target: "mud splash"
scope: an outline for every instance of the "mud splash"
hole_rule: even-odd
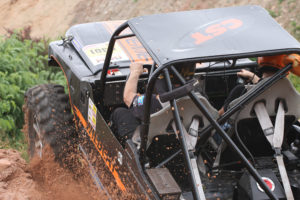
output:
[[[61,167],[54,159],[54,155],[50,153],[44,154],[43,159],[33,158],[29,164],[28,164],[23,160],[18,152],[14,150],[6,150],[0,149],[0,200],[9,200],[13,199],[20,200],[50,200],[54,199],[61,200],[74,200],[89,199],[93,200],[100,199],[106,200],[105,194],[98,190],[91,180],[84,162],[79,167],[75,177],[74,173]]]
[[[0,200],[9,200],[14,199],[21,200],[26,199],[38,200],[42,199],[43,195],[37,190],[38,186],[33,179],[31,174],[28,170],[28,167],[24,159],[23,160],[18,152],[14,150],[8,150],[0,149]]]

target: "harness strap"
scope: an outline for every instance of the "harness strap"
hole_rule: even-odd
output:
[[[215,160],[213,164],[213,168],[215,168],[219,167],[222,153],[225,148],[227,145],[227,143],[222,140],[222,141],[217,150],[217,155]],[[215,171],[217,171],[216,169]]]
[[[197,139],[198,134],[197,135],[197,136],[193,136],[189,134],[188,133],[182,123],[183,132],[183,136],[185,137],[186,144],[189,152],[190,151],[194,151],[195,150],[196,142],[197,144]],[[177,136],[178,138],[178,130],[177,132],[175,121],[172,122],[172,127],[174,132]],[[198,133],[198,130],[197,132]]]
[[[199,168],[199,171],[204,175],[206,175],[206,169],[203,158],[201,154],[199,154],[197,158],[197,164]]]
[[[265,106],[263,102],[259,102],[255,104],[254,109],[260,124],[267,139],[275,151],[275,155],[277,162],[278,167],[282,181],[285,193],[287,200],[294,200],[293,194],[291,188],[286,169],[284,164],[283,157],[281,153],[281,147],[283,142],[284,134],[284,121],[285,113],[282,100],[281,102],[280,100],[276,116],[275,123],[275,128],[274,128]]]
[[[183,125],[182,124],[183,132],[183,137],[185,137],[186,144],[189,152],[194,151],[197,141],[198,135],[199,119],[195,118],[193,118],[192,122],[189,129],[189,133],[188,133]],[[199,171],[197,164],[196,158],[194,157],[190,158],[191,162],[193,173],[194,174],[197,186],[197,190],[198,190],[200,196],[200,200],[206,200],[203,188]],[[175,121],[172,122],[172,127],[175,134],[178,136],[178,132],[176,128]]]
[[[137,148],[139,151],[141,143],[140,130],[140,126],[138,126],[135,130],[133,134],[132,139],[133,143],[137,145]]]
[[[281,147],[283,142],[284,134],[284,120],[285,114],[284,107],[282,101],[280,101],[279,104],[275,121],[274,135],[273,140],[273,147],[276,153],[275,154],[280,174],[284,188],[287,200],[294,200],[294,199],[290,184],[286,170],[281,152]]]
[[[294,199],[290,184],[286,170],[284,163],[282,154],[274,156],[276,157],[276,158],[279,170],[283,185],[287,200],[294,200]]]
[[[194,173],[197,186],[197,188],[199,192],[200,200],[206,200],[205,193],[204,195],[203,187],[200,176],[199,171],[197,165],[197,163],[196,158],[191,158],[192,170],[193,168]]]
[[[273,144],[274,148],[281,148],[283,142],[284,132],[284,120],[285,114],[284,107],[282,101],[280,101],[278,107],[277,113],[275,121],[274,135],[273,140]]]
[[[213,164],[213,168],[214,168],[216,169],[212,171],[216,171],[215,172],[219,170],[217,168],[219,167],[222,153],[225,149],[227,146],[227,144],[223,139],[221,143],[218,147],[217,150],[217,154],[215,160]],[[227,131],[227,133],[231,138],[233,134],[233,131]],[[212,140],[214,141],[213,138]]]
[[[189,132],[188,130],[189,135],[196,137],[198,136],[199,123],[199,119],[194,117],[191,124],[189,128]]]
[[[271,145],[272,146],[273,146],[273,142],[274,128],[267,111],[264,103],[263,102],[259,102],[254,105],[254,110],[258,119],[259,122],[264,134]]]

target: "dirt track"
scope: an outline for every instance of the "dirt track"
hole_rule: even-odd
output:
[[[61,200],[66,200],[99,199],[96,197],[101,197],[100,199],[106,199],[95,187],[86,173],[74,180],[74,176],[70,172],[60,167],[57,163],[53,161],[53,156],[49,155],[45,156],[43,160],[37,159],[33,159],[28,165],[16,150],[6,150],[0,149],[0,200],[54,200],[52,199]]]
[[[299,0],[286,0],[282,1],[278,0],[226,0],[221,1],[215,0],[154,0],[150,1],[146,0],[90,0],[88,1],[80,0],[0,0],[0,36],[6,33],[5,29],[19,29],[28,26],[32,26],[32,37],[48,37],[54,39],[63,35],[70,26],[75,24],[96,21],[113,20],[128,19],[137,16],[159,13],[187,10],[242,5],[252,4],[259,5],[267,9],[275,18],[281,24],[291,32],[293,31],[293,23],[300,24],[300,5]]]
[[[37,185],[32,178],[32,175],[28,171],[26,163],[20,156],[18,152],[14,150],[0,150],[0,200],[23,199],[29,199],[36,200],[41,199],[42,195],[37,189]]]

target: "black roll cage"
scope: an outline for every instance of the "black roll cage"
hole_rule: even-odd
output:
[[[233,151],[237,153],[240,158],[249,172],[264,190],[270,199],[274,200],[278,199],[262,179],[262,178],[257,171],[233,141],[219,125],[223,123],[231,116],[238,111],[244,106],[279,80],[285,77],[288,71],[293,67],[289,64],[277,72],[269,79],[250,93],[240,102],[231,108],[216,120],[214,119],[206,108],[193,91],[188,94],[191,99],[198,108],[205,116],[211,124],[204,129],[200,134],[200,138],[197,144],[197,152],[199,152],[201,144],[205,143],[209,137],[211,130],[215,129],[226,142],[231,147]],[[141,125],[141,138],[140,161],[143,168],[146,161],[146,147],[150,122],[150,114],[151,98],[156,80],[161,73],[164,73],[169,91],[172,90],[169,72],[171,71],[179,80],[182,86],[186,83],[185,80],[173,65],[187,61],[194,62],[196,61],[201,62],[216,61],[235,60],[241,58],[245,58],[263,56],[286,53],[293,53],[286,50],[272,50],[274,51],[262,52],[258,52],[226,56],[220,56],[205,58],[178,60],[158,66],[154,72],[155,62],[154,62],[150,70],[148,84],[146,90],[145,107],[144,118]],[[190,182],[191,182],[194,199],[200,199],[195,178],[194,176],[190,159],[194,157],[194,153],[188,151],[184,137],[178,109],[176,104],[176,100],[174,99],[170,101],[172,108],[177,130],[179,130],[179,137],[183,154],[185,159],[185,163],[190,175]],[[108,46],[99,84],[100,88],[100,94],[104,94],[105,83],[115,42],[119,39],[136,36],[140,40],[136,34],[134,34],[119,35],[122,31],[129,27],[128,21],[118,27],[112,35]]]

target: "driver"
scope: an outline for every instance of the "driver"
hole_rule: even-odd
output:
[[[123,95],[123,99],[125,104],[128,108],[120,107],[116,108],[113,112],[111,118],[112,125],[112,129],[122,144],[126,139],[131,138],[136,128],[140,123],[143,118],[144,112],[144,108],[145,94],[140,94],[137,92],[137,88],[139,77],[145,70],[142,63],[132,63],[130,66],[130,74],[125,86]],[[165,81],[162,76],[156,80],[155,89],[156,94],[152,94],[151,103],[150,114],[154,113],[162,109],[162,105],[159,98],[159,94],[167,91],[165,85]],[[181,67],[181,65],[175,66],[184,77],[189,80],[193,76],[195,68],[195,64],[185,64],[185,67]],[[174,78],[171,79],[174,80]]]
[[[125,103],[135,117],[141,120],[142,120],[144,111],[144,102],[145,96],[146,95],[137,93],[137,88],[139,77],[143,72],[148,71],[145,69],[143,69],[143,64],[141,63],[132,63],[130,66],[130,74],[128,79],[125,85],[123,96],[124,103]],[[152,94],[151,105],[150,113],[154,113],[158,111],[162,108],[162,106],[159,100],[159,96]]]

